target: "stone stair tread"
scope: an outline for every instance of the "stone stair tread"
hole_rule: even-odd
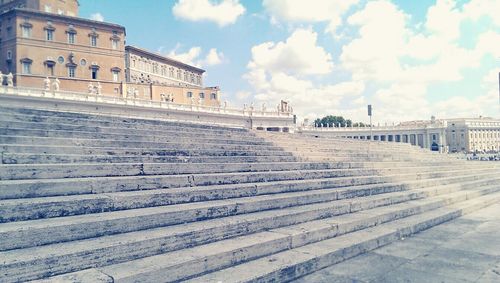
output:
[[[464,166],[480,168],[500,168],[500,165],[485,163],[478,164],[456,163],[441,163],[437,162],[433,163],[379,162],[323,162],[313,161],[307,162],[303,161],[287,162],[262,162],[251,164],[242,162],[221,164],[219,163],[106,163],[102,164],[90,163],[50,164],[0,164],[0,180],[44,179],[77,178],[77,174],[81,174],[81,177],[95,177],[118,176],[139,175],[143,169],[145,175],[159,175],[166,174],[167,168],[171,174],[192,174],[196,172],[202,171],[203,167],[212,170],[213,173],[219,173],[235,171],[246,172],[255,172],[268,171],[270,167],[275,170],[281,170],[281,168],[295,168],[294,170],[365,168],[368,169],[377,169],[382,167],[391,168],[429,167],[431,165],[451,167],[457,167]],[[57,177],[50,177],[51,174]]]
[[[114,219],[125,219],[129,217],[139,217],[153,213],[165,213],[175,211],[182,211],[183,208],[189,210],[213,206],[218,204],[223,205],[229,203],[237,203],[241,205],[259,201],[259,198],[264,200],[286,198],[281,194],[268,196],[267,195],[248,198],[241,198],[247,201],[212,201],[204,203],[193,203],[185,205],[177,205],[162,207],[158,209],[150,208],[142,209],[138,209],[74,216],[63,217],[39,220],[32,220],[6,223],[0,224],[0,234],[24,232],[30,233],[36,229],[49,229],[59,227],[74,227],[75,224],[96,223],[104,221],[110,221]],[[363,209],[363,203],[374,202],[377,207],[377,200],[384,200],[392,198],[396,199],[396,203],[402,201],[397,198],[402,197],[404,202],[415,198],[415,193],[430,191],[434,191],[448,187],[458,186],[455,184],[448,184],[418,189],[414,189],[405,191],[397,191],[371,195],[348,199],[334,199],[334,200],[316,203],[306,203],[295,206],[291,206],[262,211],[252,211],[241,214],[233,214],[221,219],[222,223],[233,219],[245,221],[254,218],[283,215],[295,214],[301,212],[335,207],[348,212],[352,211],[354,202],[357,205],[355,209]],[[203,223],[206,221],[216,222],[219,220],[209,219],[199,222],[188,222],[189,225],[198,225],[193,223]],[[301,193],[289,193],[287,197],[301,196]],[[174,231],[180,227],[174,224],[171,226],[165,226],[167,230],[172,226]],[[463,185],[480,183],[486,181],[476,181],[467,183]],[[324,194],[330,193],[335,194],[335,190],[327,190]],[[461,188],[457,188],[460,193]],[[119,237],[119,234],[114,236]]]
[[[127,176],[123,177],[104,177],[104,179],[98,178],[94,180],[86,180],[83,178],[78,187],[78,192],[66,190],[67,186],[72,186],[80,182],[72,182],[73,179],[54,179],[53,183],[49,178],[38,181],[34,180],[10,180],[0,181],[0,187],[4,191],[0,196],[4,199],[32,198],[36,196],[41,197],[60,196],[64,195],[87,194],[133,191],[154,191],[165,187],[162,183],[162,177],[154,176],[145,176],[138,180],[133,178],[133,176]],[[173,175],[164,180],[169,180],[171,188],[192,188],[190,184],[197,187],[215,188],[216,189],[224,188],[233,189],[241,186],[245,187],[252,186],[256,189],[261,189],[268,188],[272,186],[296,185],[301,185],[310,184],[319,188],[323,188],[326,186],[333,187],[402,181],[406,176],[408,181],[421,179],[425,180],[424,176],[437,178],[448,177],[445,175],[463,173],[468,176],[473,172],[479,171],[473,176],[487,176],[492,173],[496,173],[497,169],[473,169],[442,171],[430,171],[419,173],[403,173],[381,176],[374,174],[347,176],[324,176],[322,177],[314,174],[309,178],[298,179],[289,178],[274,180],[262,178],[257,172],[256,179],[245,182],[231,182],[221,183],[215,179],[216,183],[204,183],[200,184],[195,181],[190,182],[188,177],[183,175]],[[129,188],[123,186],[128,182],[116,183],[115,180],[130,180]],[[136,186],[140,183],[146,183],[146,185]],[[221,177],[216,174],[215,177]],[[249,177],[253,175],[245,175]]]
[[[292,173],[299,174],[311,172],[344,172],[361,171],[365,170],[371,173],[371,170],[386,170],[390,171],[390,169],[351,168],[339,169],[333,168],[335,169],[310,169],[288,170],[273,170],[261,172],[260,171],[242,172],[207,173],[203,173],[195,174],[191,173],[181,174],[164,174],[152,175],[130,176],[113,176],[99,177],[96,179],[90,180],[86,177],[76,178],[52,178],[37,180],[26,179],[24,180],[0,180],[0,184],[38,184],[43,182],[64,183],[72,183],[80,181],[88,181],[95,182],[95,180],[105,181],[106,180],[129,180],[138,178],[138,177],[145,180],[166,177],[183,177],[192,176],[201,178],[205,177],[224,176],[230,177],[233,176],[249,176],[257,174],[262,175],[281,174]],[[439,170],[432,168],[422,171],[416,171],[415,174],[432,172],[437,173],[441,172],[448,173],[450,172],[463,173],[474,171],[483,171],[487,168],[478,168],[474,167],[465,169],[459,166],[459,170],[452,170],[456,167],[443,167],[448,170],[441,170],[444,168],[440,166]],[[412,173],[397,173],[384,175],[384,177],[392,177],[402,175],[412,175]],[[287,181],[307,181],[312,179],[293,179],[289,180],[281,180],[276,182]],[[351,178],[357,176],[347,176],[345,177],[331,177],[334,178]],[[360,177],[372,176],[373,177],[378,177],[378,175],[361,175]],[[491,170],[500,170],[500,168],[492,167]],[[427,168],[424,166],[420,167],[409,167],[412,168]],[[317,180],[328,179],[332,179],[330,178],[320,178]]]
[[[14,251],[4,253],[7,259],[12,258],[11,264],[17,261],[33,260],[32,254],[49,256],[49,258],[66,254],[88,254],[89,247],[95,250],[101,249],[115,245],[123,245],[132,244],[133,242],[142,241],[156,237],[166,237],[170,235],[178,233],[182,234],[191,232],[196,229],[201,230],[210,228],[210,224],[225,225],[230,224],[220,219],[208,220],[208,226],[204,226],[197,222],[179,226],[172,229],[162,228],[145,231],[133,232],[126,234],[109,236],[101,238],[78,241],[78,242],[57,244],[48,246],[31,248],[26,250]],[[431,197],[426,199],[407,202],[384,207],[379,207],[357,212],[322,219],[269,230],[269,232],[281,234],[280,239],[291,241],[291,247],[295,247],[292,240],[287,238],[290,236],[295,238],[324,229],[330,230],[331,237],[336,236],[336,232],[334,228],[343,225],[340,233],[352,232],[351,231],[373,226],[378,224],[376,218],[388,213],[400,210],[411,210],[413,205],[416,209],[424,203],[439,203],[441,198],[446,198],[446,196],[439,197]],[[254,239],[246,235],[235,238],[209,244],[205,244],[207,248],[202,248],[201,252],[197,247],[191,248],[197,251],[185,253],[186,249],[169,253],[176,255],[167,258],[175,258],[174,262],[179,263],[179,259],[190,260],[200,255],[209,255],[212,251],[221,252],[220,248],[214,249],[209,246],[233,247],[236,244],[243,242],[247,244],[247,239]],[[148,266],[157,260],[149,261],[146,259],[143,265]],[[366,227],[362,227],[355,223],[360,222],[367,222]],[[268,232],[258,232],[252,235],[266,235]],[[255,239],[269,240],[268,238],[259,236]],[[460,191],[456,194],[465,194]],[[391,218],[384,221],[391,221]],[[433,205],[430,209],[435,209]],[[402,217],[407,217],[404,213]],[[133,266],[138,266],[134,262]],[[496,186],[497,191],[500,189]]]
[[[222,282],[226,283],[239,282],[248,282],[254,280],[261,282],[288,280],[296,278],[293,274],[287,276],[286,270],[294,270],[296,266],[310,262],[310,268],[305,268],[296,272],[300,275],[305,275],[309,273],[334,264],[357,255],[361,252],[368,251],[384,245],[395,240],[399,239],[401,227],[411,227],[463,209],[467,209],[481,203],[485,200],[493,198],[500,202],[500,193],[493,194],[455,204],[379,225],[371,228],[365,229],[315,243],[278,253],[207,274],[185,281],[190,283],[201,282]],[[97,270],[108,272],[114,278],[120,278],[109,269],[102,268]],[[272,274],[267,280],[262,277],[268,274]],[[389,236],[387,240],[380,239],[384,236]],[[379,243],[368,244],[371,240]],[[322,258],[327,262],[321,262]]]
[[[197,192],[209,192],[221,190],[237,190],[241,188],[259,188],[259,183],[242,183],[238,184],[231,184],[215,185],[172,188],[151,190],[129,191],[114,192],[95,194],[67,195],[61,196],[35,197],[30,198],[10,199],[0,200],[0,208],[3,206],[24,206],[32,204],[55,204],[59,202],[70,202],[90,200],[107,199],[112,200],[124,198],[135,199],[142,196],[146,196],[152,198],[163,195],[173,195],[177,194],[182,195],[189,193],[193,195]],[[374,188],[384,186],[389,187],[404,184],[417,183],[423,180],[415,180],[404,182],[389,182],[360,185],[346,186],[348,187],[315,188],[292,191],[294,190],[280,192],[279,194],[290,193],[304,194],[308,193],[319,192],[323,190],[336,190],[337,192],[350,191],[358,189]],[[263,191],[250,196],[254,197],[258,195],[276,195],[276,192],[267,192]],[[284,181],[275,181],[275,183],[280,183],[294,181],[312,181],[310,180],[286,180]],[[364,177],[372,177],[376,175],[368,175]],[[336,177],[339,178],[352,178],[350,177]],[[268,182],[265,186],[270,186]],[[55,179],[58,180],[67,180],[65,179]],[[231,200],[236,198],[227,198]],[[446,179],[446,176],[441,179]],[[486,176],[489,174],[482,174]]]
[[[162,254],[103,267],[98,269],[107,274],[111,274],[115,280],[126,277],[160,269],[173,269],[180,264],[196,260],[200,260],[205,257],[214,256],[218,254],[240,251],[262,241],[268,242],[281,241],[287,242],[285,248],[281,248],[281,251],[285,249],[294,248],[290,238],[292,236],[304,235],[312,231],[325,228],[334,230],[333,227],[342,223],[357,222],[370,216],[374,217],[384,214],[389,210],[393,211],[405,209],[412,205],[416,207],[420,205],[419,201],[410,201],[405,203],[397,204],[386,207],[379,207],[364,211],[332,217],[314,221],[307,222],[271,230],[219,241],[194,247]],[[441,196],[422,200],[428,203],[438,201],[447,196]],[[143,277],[142,279],[147,281],[151,278]],[[457,192],[457,194],[463,194],[463,192]]]

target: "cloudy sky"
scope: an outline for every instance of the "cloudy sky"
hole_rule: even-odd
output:
[[[127,43],[145,48],[207,69],[205,85],[222,87],[223,98],[233,105],[248,103],[275,105],[281,99],[289,100],[300,117],[315,118],[328,114],[341,115],[359,121],[366,121],[366,104],[373,104],[376,122],[389,122],[416,119],[428,119],[432,114],[439,118],[486,116],[500,117],[498,86],[498,74],[500,70],[500,0],[306,0],[81,0],[80,14],[84,17],[121,24],[127,27]]]

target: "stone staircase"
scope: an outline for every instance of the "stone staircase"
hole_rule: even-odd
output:
[[[45,282],[282,282],[294,279],[488,205],[500,201],[500,167],[493,163],[477,163],[454,159],[404,144],[318,138],[289,134],[254,133],[243,129],[85,114],[0,107],[0,282],[38,281]]]

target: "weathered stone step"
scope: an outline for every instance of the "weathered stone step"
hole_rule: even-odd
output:
[[[385,176],[379,176],[380,169],[336,169],[314,170],[284,171],[196,174],[164,175],[107,177],[93,178],[52,179],[34,180],[10,180],[0,181],[0,199],[8,199],[42,197],[81,194],[94,194],[127,191],[138,191],[201,186],[225,185],[234,184],[248,184],[252,186],[261,185],[282,185],[289,186],[291,182],[305,183],[309,186],[333,186],[363,184],[399,181],[405,178],[409,180],[442,177],[452,175],[466,174],[499,173],[498,168],[452,168],[440,171],[433,168],[428,169],[424,167],[417,169],[402,168],[398,169],[394,168],[394,172]],[[374,172],[378,174],[367,175]]]
[[[3,113],[0,117],[0,126],[3,128],[18,128],[37,129],[36,125],[39,124],[42,126],[38,129],[50,130],[48,129],[56,130],[57,129],[71,131],[85,130],[103,132],[102,130],[110,130],[114,129],[122,131],[126,129],[134,129],[141,130],[136,125],[145,126],[141,129],[146,129],[156,131],[176,131],[185,132],[189,129],[201,132],[233,133],[237,134],[242,133],[250,133],[251,137],[256,135],[254,133],[244,128],[219,125],[214,125],[197,123],[181,122],[161,118],[145,120],[147,123],[140,122],[136,123],[127,121],[127,118],[121,118],[117,116],[115,120],[106,120],[107,116],[96,115],[89,118],[70,118],[41,115],[28,115]],[[59,112],[63,114],[66,112]]]
[[[355,145],[360,145],[366,146],[370,145],[376,147],[376,146],[385,147],[402,148],[411,149],[415,147],[408,143],[387,142],[377,141],[360,140],[340,138],[329,138],[321,137],[317,138],[305,136],[300,134],[277,134],[257,132],[257,137],[258,136],[274,142],[286,144],[298,144],[302,143],[311,144],[324,144],[347,143]]]
[[[377,169],[400,167],[400,168],[430,166],[452,167],[467,166],[467,168],[500,168],[500,164],[492,163],[484,163],[474,164],[462,162],[458,163],[446,161],[434,161],[430,162],[416,162],[412,163],[402,162],[277,162],[269,163],[265,162],[257,163],[126,163],[92,164],[81,163],[71,164],[8,164],[0,165],[0,180],[46,179],[100,177],[154,175],[217,173],[244,172],[278,171],[291,170],[308,170],[370,168]]]
[[[293,156],[121,156],[99,155],[94,155],[90,156],[86,155],[68,154],[43,154],[5,153],[1,153],[1,164],[42,164],[65,163],[187,163],[191,162],[196,163],[227,163],[250,162],[293,162],[298,160]]]
[[[463,215],[488,206],[500,201],[500,192],[495,194],[479,197],[457,203],[378,225],[372,228],[365,229],[295,248],[287,249],[281,252],[244,263],[186,281],[190,283],[209,283],[222,282],[226,283],[245,282],[286,282],[340,262],[419,232]],[[122,269],[127,263],[119,265],[90,270],[90,272],[95,272],[89,279],[98,274],[113,278],[114,282],[127,282],[141,272],[135,273]],[[151,265],[150,269],[141,274],[142,282],[154,282],[147,280],[162,272],[157,272],[158,265]],[[86,276],[85,271],[71,276]],[[159,282],[169,282],[163,278]],[[332,221],[332,226],[336,222]]]
[[[201,187],[192,187],[188,189],[161,189],[147,192],[139,191],[90,195],[84,195],[52,197],[0,200],[0,222],[7,222],[28,220],[94,213],[141,208],[203,201],[227,199],[269,194],[295,192],[287,187],[277,187],[272,192],[256,190],[255,186],[248,188],[248,186],[241,188],[233,187],[230,192],[226,192],[228,188],[219,188],[211,186],[209,189]],[[400,169],[386,170],[385,175],[408,173],[414,171],[415,174],[433,171],[413,168],[409,168],[409,170]],[[352,171],[339,176],[345,176],[351,174],[368,175],[373,174],[372,170],[363,169],[358,174],[357,170],[343,170],[346,171]],[[388,190],[395,186],[399,191],[401,184],[384,183],[378,187],[386,186]],[[306,188],[313,194],[314,190],[310,188]],[[442,173],[447,168],[440,168]],[[75,183],[74,187],[81,187]],[[311,171],[315,173],[319,171]],[[332,177],[328,175],[327,178]]]
[[[115,282],[171,282],[181,280],[204,273],[228,267],[257,258],[294,249],[335,237],[336,237],[380,224],[406,219],[419,213],[425,214],[448,204],[464,201],[468,198],[480,197],[485,194],[497,192],[500,188],[496,187],[465,192],[458,192],[445,196],[441,196],[418,201],[411,201],[386,207],[377,207],[364,211],[351,213],[295,225],[271,230],[238,237],[172,252],[103,267],[93,270],[93,272],[101,272],[112,277]],[[69,276],[83,276],[89,271],[83,271]],[[199,282],[208,282],[204,276]],[[238,273],[231,273],[237,279]],[[260,272],[256,269],[248,272]],[[68,278],[67,275],[59,278]],[[221,274],[217,272],[213,275]],[[228,282],[224,280],[219,282]]]
[[[349,188],[319,192],[291,193],[283,195],[266,195],[236,200],[217,201],[141,209],[48,219],[8,223],[0,224],[0,237],[6,241],[0,243],[0,250],[10,249],[93,238],[105,235],[111,235],[155,228],[197,221],[230,216],[248,215],[252,217],[261,213],[270,216],[271,221],[294,223],[305,217],[307,221],[324,217],[356,211],[424,197],[430,192],[434,194],[443,193],[466,188],[471,185],[475,187],[479,184],[496,184],[499,176],[492,176],[477,183],[471,182],[476,177],[472,176],[467,184],[454,183],[449,180],[433,181],[424,184],[402,185],[385,188],[380,186]],[[427,185],[435,187],[426,189],[426,193],[412,190],[408,188],[421,188]],[[439,186],[443,184],[448,186]]]
[[[156,142],[171,142],[188,141],[194,139],[203,143],[207,142],[216,143],[233,143],[259,145],[271,145],[272,143],[264,141],[263,139],[255,137],[250,134],[225,134],[221,134],[209,132],[199,133],[195,131],[184,132],[172,131],[159,131],[135,129],[123,129],[122,133],[96,132],[76,130],[54,130],[32,129],[26,129],[12,128],[12,126],[7,126],[10,128],[0,128],[0,135],[9,137],[42,138],[54,138],[60,142],[64,142],[64,138],[69,139],[74,139],[78,138],[85,139],[110,140]],[[38,139],[26,139],[36,141]]]
[[[260,148],[244,148],[240,149],[229,146],[225,149],[224,146],[214,147],[198,147],[190,148],[188,144],[187,146],[168,149],[154,148],[124,148],[119,145],[115,147],[90,147],[68,146],[56,146],[16,145],[8,145],[0,144],[0,150],[5,154],[14,153],[33,153],[58,154],[100,155],[121,156],[209,156],[292,156],[290,152],[268,148],[258,149]]]
[[[173,134],[169,136],[146,134],[142,135],[134,132],[130,132],[126,135],[110,135],[98,134],[108,139],[99,138],[99,136],[89,134],[87,138],[83,137],[76,137],[69,135],[61,135],[61,137],[56,137],[21,135],[0,135],[0,142],[6,144],[23,144],[46,145],[85,145],[89,146],[102,145],[107,145],[119,143],[125,146],[150,146],[155,147],[177,143],[214,144],[256,145],[267,146],[273,146],[271,143],[254,139],[252,137],[212,136],[201,136],[197,135],[192,137]]]
[[[80,137],[83,135],[107,136],[112,135],[138,135],[147,136],[152,135],[167,138],[173,135],[186,138],[191,137],[208,138],[212,138],[216,139],[225,137],[240,140],[247,138],[252,141],[269,143],[262,138],[256,137],[253,133],[243,129],[239,129],[235,131],[230,128],[218,128],[214,129],[206,128],[172,126],[166,121],[158,121],[157,125],[119,123],[99,123],[99,121],[74,121],[65,119],[54,121],[38,121],[37,123],[38,118],[33,121],[2,121],[2,116],[0,116],[0,125],[4,132],[14,135],[40,136],[59,137]]]
[[[133,129],[135,128],[152,129],[159,129],[174,128],[180,131],[186,131],[190,129],[201,131],[207,130],[209,131],[232,132],[236,133],[241,132],[248,133],[248,130],[241,128],[236,128],[214,125],[181,122],[169,120],[153,119],[147,119],[129,118],[121,116],[111,116],[79,113],[73,112],[51,111],[29,109],[1,108],[1,113],[0,120],[5,121],[34,122],[38,123],[59,124],[65,124],[113,127],[116,125]]]

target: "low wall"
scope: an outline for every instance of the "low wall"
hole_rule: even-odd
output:
[[[182,105],[183,109],[172,109],[180,105],[158,104],[151,103],[149,106],[142,101],[129,100],[107,97],[87,97],[87,100],[67,99],[53,98],[50,94],[46,96],[35,96],[35,94],[28,95],[25,93],[21,95],[12,88],[4,87],[0,89],[0,106],[7,107],[28,108],[46,110],[52,110],[83,113],[107,115],[126,117],[173,121],[179,121],[203,124],[214,125],[252,129],[259,127],[269,130],[290,131],[294,130],[293,116],[288,115],[280,116],[265,116],[263,112],[258,116],[232,109],[227,110],[220,108],[201,108]]]

